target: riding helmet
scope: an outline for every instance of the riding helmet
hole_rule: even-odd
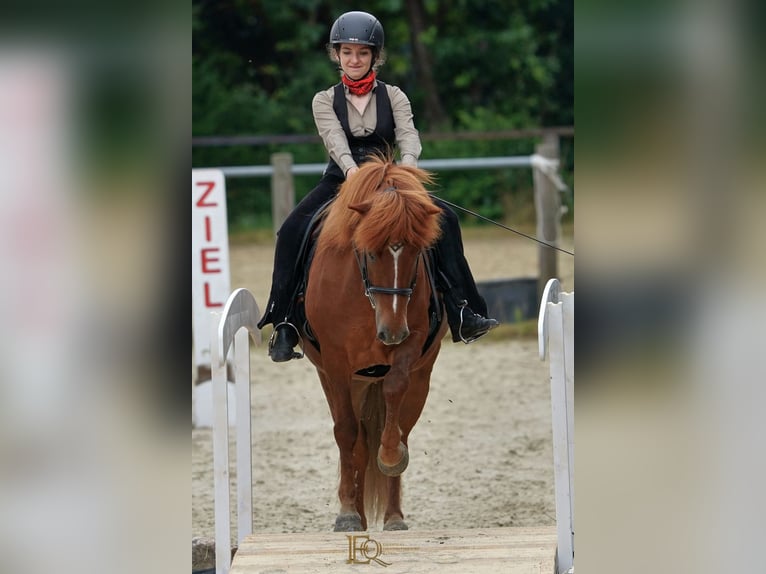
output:
[[[330,43],[334,45],[343,43],[368,45],[374,47],[378,52],[383,49],[384,41],[384,31],[382,26],[376,17],[366,12],[358,11],[353,11],[342,14],[333,24],[330,33]]]

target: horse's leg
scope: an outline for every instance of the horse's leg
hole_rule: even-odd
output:
[[[364,507],[365,479],[368,457],[368,453],[366,431],[363,426],[359,423],[357,439],[354,450],[355,483],[356,491],[355,508],[360,517],[362,530],[366,530],[368,525]]]
[[[364,529],[364,515],[360,512],[357,500],[356,469],[354,448],[358,432],[353,420],[345,419],[336,421],[334,431],[339,450],[340,464],[340,481],[338,491],[340,510],[335,523],[335,531],[360,531]]]
[[[334,531],[363,531],[363,516],[357,511],[355,448],[359,432],[358,423],[353,411],[348,386],[337,381],[345,381],[343,377],[333,376],[320,371],[319,375],[326,395],[334,423],[334,435],[339,451],[340,481],[338,491],[340,510],[335,522]]]
[[[356,477],[358,464],[355,448],[358,436],[358,424],[354,418],[349,401],[348,408],[340,409],[339,415],[335,423],[334,430],[335,438],[339,449],[340,465],[340,482],[338,492],[340,504],[340,511],[335,524],[335,531],[360,531],[364,529],[363,516],[358,510]]]
[[[408,445],[408,438],[423,409],[429,391],[431,367],[430,365],[417,371],[411,373],[406,395],[406,400],[402,405],[399,416],[399,425],[402,435],[401,440],[404,445]],[[384,518],[384,530],[407,530],[408,526],[403,519],[404,515],[401,508],[401,477],[388,477],[388,502]]]
[[[407,530],[408,526],[403,519],[403,514],[401,508],[401,475],[394,477],[388,477],[388,502],[384,517],[384,530]]]
[[[401,367],[393,367],[386,376],[383,382],[383,394],[386,405],[386,414],[384,427],[381,436],[381,443],[378,453],[378,465],[382,473],[390,477],[397,477],[406,469],[409,459],[407,447],[402,441],[402,434],[399,422],[399,418],[402,400],[407,390],[407,374]]]

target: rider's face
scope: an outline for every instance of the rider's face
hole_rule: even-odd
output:
[[[372,66],[372,60],[373,52],[370,46],[355,44],[341,44],[338,53],[340,66],[346,76],[353,80],[357,80],[365,76]]]

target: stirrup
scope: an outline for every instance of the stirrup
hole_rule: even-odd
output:
[[[299,359],[304,357],[303,348],[303,341],[300,332],[294,324],[286,320],[282,322],[275,325],[274,326],[273,330],[268,342],[268,353],[270,356],[273,347],[277,332],[278,328],[284,325],[291,327],[296,333],[298,338],[298,344],[302,352],[297,352],[293,351],[292,359]]]
[[[491,326],[484,331],[480,332],[473,336],[466,339],[463,335],[462,331],[463,325],[463,313],[468,304],[467,300],[463,300],[459,303],[460,313],[460,323],[457,332],[458,336],[463,343],[468,344],[474,342],[488,333],[493,327]]]

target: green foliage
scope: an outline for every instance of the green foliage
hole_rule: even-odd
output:
[[[380,74],[383,81],[400,86],[410,97],[417,127],[422,133],[438,127],[426,125],[426,86],[415,65],[408,8],[422,1],[425,25],[418,39],[429,51],[439,99],[447,117],[446,129],[457,131],[487,131],[573,124],[572,68],[573,14],[572,4],[559,0],[487,0],[480,2],[458,0],[371,0],[362,7],[352,2],[257,0],[193,0],[193,135],[315,134],[310,102],[314,94],[338,81],[338,73],[325,52],[330,23],[345,10],[363,9],[377,15],[385,26],[387,60]],[[491,218],[517,223],[529,220],[533,176],[528,169],[441,172],[437,192],[446,199]],[[296,163],[324,162],[328,158],[321,144],[285,146],[249,146],[193,149],[194,167],[268,164],[272,152],[292,151]],[[266,177],[227,181],[230,220],[234,227],[270,225],[270,182]],[[531,140],[424,141],[422,158],[473,157],[531,154],[536,142]],[[562,139],[561,151],[565,182],[573,189],[573,140]],[[295,179],[296,199],[302,198],[319,180],[315,175]],[[572,213],[571,193],[564,197]],[[461,214],[464,222],[474,222],[475,218]]]

